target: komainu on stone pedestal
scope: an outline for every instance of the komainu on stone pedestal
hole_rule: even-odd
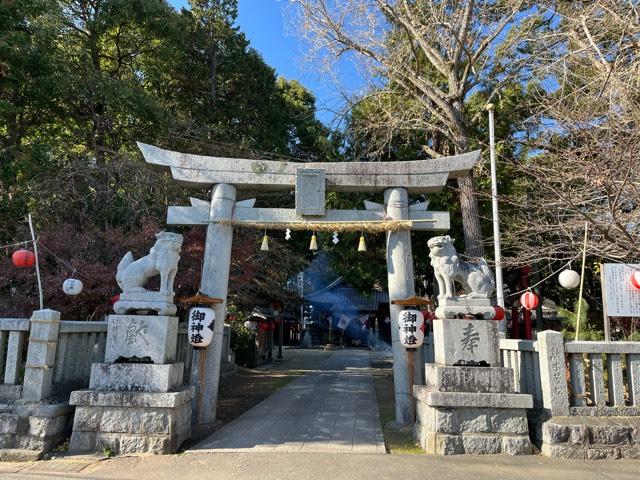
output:
[[[180,252],[183,239],[182,235],[168,232],[161,232],[156,235],[157,240],[147,256],[134,260],[131,252],[127,253],[120,262],[117,268],[116,280],[122,291],[119,299],[114,305],[114,311],[119,314],[155,311],[159,315],[172,315],[176,313],[176,307],[173,302],[174,298],[173,285],[180,256]],[[144,288],[148,280],[160,275],[160,291],[151,291]]]
[[[489,299],[494,291],[495,285],[494,277],[485,260],[481,258],[475,263],[469,262],[460,258],[454,246],[451,236],[444,236],[432,237],[428,242],[430,252],[431,264],[434,269],[435,276],[438,283],[439,292],[438,297],[439,299],[456,297],[454,281],[460,283],[466,292],[465,298],[473,299],[477,298]]]
[[[429,240],[430,255],[439,287],[438,306],[433,324],[435,364],[425,364],[426,386],[414,386],[416,421],[414,425],[414,438],[427,453],[444,455],[465,454],[496,454],[519,455],[532,453],[528,430],[527,410],[533,407],[532,395],[516,393],[513,370],[500,367],[500,353],[496,314],[490,298],[495,287],[494,277],[485,260],[481,259],[476,263],[465,262],[459,258],[449,236],[439,236]],[[468,294],[457,296],[454,282],[459,282]]]
[[[191,403],[194,393],[193,387],[183,385],[184,363],[176,362],[178,318],[164,312],[175,313],[173,285],[183,236],[171,233],[162,232],[156,235],[158,240],[147,256],[135,261],[129,252],[118,265],[117,281],[123,291],[113,310],[120,314],[109,316],[104,363],[94,363],[91,370],[90,388],[72,392],[69,403],[76,406],[73,428],[69,449],[73,452],[98,452],[108,449],[115,454],[138,453],[175,453],[183,441],[191,436]],[[148,279],[160,275],[160,289],[157,293],[144,288]],[[159,315],[142,315],[153,310]]]

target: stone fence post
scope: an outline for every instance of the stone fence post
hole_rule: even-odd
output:
[[[34,311],[32,315],[29,340],[22,393],[22,399],[36,402],[48,398],[52,390],[53,375],[60,322],[60,312],[48,309]]]
[[[543,331],[538,334],[537,341],[539,354],[540,376],[543,401],[543,407],[547,410],[554,416],[565,416],[569,415],[569,394],[567,385],[565,360],[564,341],[562,333],[553,331]]]

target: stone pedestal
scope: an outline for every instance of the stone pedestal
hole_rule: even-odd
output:
[[[500,365],[499,354],[498,322],[491,320],[436,319],[432,321],[434,336],[434,349],[435,363],[442,365],[465,366],[477,366],[494,367]],[[439,342],[438,338],[444,340]]]
[[[177,346],[178,318],[166,316],[127,315],[109,315],[108,320],[108,331],[105,355],[105,362],[112,363],[119,363],[124,361],[153,363],[158,364],[171,363],[175,361]]]
[[[495,318],[496,314],[496,308],[490,304],[490,301],[486,299],[469,299],[462,297],[456,297],[452,298],[446,298],[438,300],[438,307],[435,312],[437,318],[444,319],[448,319],[461,318],[467,316],[471,316],[477,319],[483,319],[490,320]]]
[[[145,311],[154,311],[159,315],[171,316],[175,314],[177,309],[174,303],[174,294],[163,294],[153,291],[142,291],[140,292],[125,292],[121,293],[119,299],[113,306],[115,313],[123,315],[129,313],[133,313]]]
[[[467,367],[426,364],[427,386],[414,386],[414,395],[416,399],[416,423],[414,427],[414,438],[427,453],[444,455],[465,454],[500,454],[518,455],[531,453],[531,445],[529,437],[526,409],[533,407],[532,396],[514,393],[513,376],[511,369],[496,367]]]
[[[534,407],[531,395],[515,393],[513,370],[500,367],[498,322],[494,320],[447,318],[433,320],[435,364],[425,364],[426,386],[414,386],[414,394],[416,405],[416,422],[414,426],[414,438],[427,453],[444,455],[465,454],[498,454],[519,455],[532,453],[528,429],[527,409]],[[468,306],[471,311],[489,308],[488,302],[483,300]],[[443,305],[439,309],[453,308],[464,309],[463,305]]]
[[[191,399],[193,395],[192,387],[184,386],[171,392],[163,393],[84,390],[72,392],[70,403],[76,406],[73,428],[70,444],[70,451],[79,453],[84,452],[102,452],[107,449],[114,454],[140,453],[168,454],[177,452],[179,447],[191,434]]]
[[[96,363],[92,365],[89,389],[72,392],[69,403],[76,406],[70,450],[74,452],[101,452],[107,449],[116,454],[149,452],[158,454],[175,453],[182,442],[191,436],[191,403],[194,393],[192,387],[183,386],[184,363],[175,363],[178,321],[177,317],[112,315],[109,319],[105,363]]]

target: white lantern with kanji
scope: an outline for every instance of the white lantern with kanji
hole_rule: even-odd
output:
[[[424,340],[424,333],[421,327],[424,322],[424,317],[421,311],[417,310],[402,310],[399,314],[398,319],[399,337],[401,345],[406,348],[419,348],[422,344]]]
[[[188,335],[190,343],[193,347],[202,348],[208,346],[211,342],[213,338],[213,333],[215,318],[215,313],[213,309],[204,307],[193,307],[189,310],[188,323]]]
[[[64,293],[68,295],[73,296],[77,295],[81,293],[83,289],[83,282],[77,279],[69,278],[64,281],[62,287]]]

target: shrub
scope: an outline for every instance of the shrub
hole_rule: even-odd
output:
[[[249,329],[238,323],[234,323],[231,328],[231,347],[235,353],[236,363],[241,366],[253,368],[257,365],[256,334],[253,330]]]

